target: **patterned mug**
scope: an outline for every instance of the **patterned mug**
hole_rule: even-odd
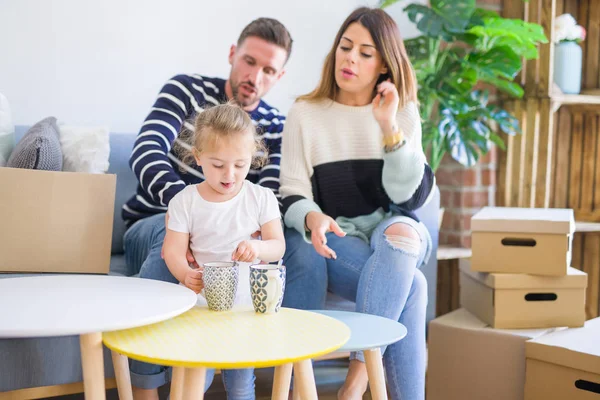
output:
[[[250,287],[253,305],[254,309],[256,313],[267,314],[277,313],[280,309],[282,302],[285,290],[286,271],[285,266],[281,266],[268,264],[256,264],[250,266]]]
[[[232,308],[236,297],[239,277],[239,267],[237,262],[209,262],[203,264],[204,270],[203,274],[204,288],[204,293],[209,309],[215,311],[227,311]]]

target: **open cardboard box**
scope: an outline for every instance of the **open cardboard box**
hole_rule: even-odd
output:
[[[6,168],[0,168],[0,184],[3,189],[3,196],[0,196],[0,220],[2,224],[0,231],[0,272],[32,272],[109,273],[116,181],[116,175],[60,172]]]

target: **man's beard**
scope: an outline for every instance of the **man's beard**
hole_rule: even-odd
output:
[[[232,84],[231,86],[232,90],[233,100],[241,106],[244,107],[248,106],[252,104],[256,101],[257,96],[256,87],[251,83],[247,81],[236,85]],[[238,97],[239,91],[239,86],[243,84],[245,84],[251,87],[255,90],[254,96],[253,97],[245,98],[241,97],[243,98]]]

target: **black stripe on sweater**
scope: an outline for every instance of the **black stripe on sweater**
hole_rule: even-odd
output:
[[[383,187],[382,178],[383,160],[379,159],[369,160],[347,160],[328,163],[315,166],[311,179],[314,202],[318,204],[324,213],[335,219],[341,216],[351,218],[370,214],[381,208],[386,212],[393,208],[397,212],[416,218],[412,212],[424,204],[433,187],[434,181],[434,176],[430,167],[425,164],[423,177],[419,186],[410,199],[399,204],[394,205]],[[291,204],[304,198],[302,196],[294,195],[283,199],[283,212],[285,213]]]

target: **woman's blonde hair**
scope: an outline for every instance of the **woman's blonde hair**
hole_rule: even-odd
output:
[[[184,129],[175,142],[175,151],[186,165],[196,166],[195,157],[203,152],[212,150],[224,139],[233,139],[237,136],[250,135],[252,139],[252,167],[259,168],[266,163],[268,152],[263,141],[257,134],[249,114],[232,101],[207,108],[197,114],[193,122],[194,130]]]
[[[417,82],[413,67],[409,59],[397,25],[393,19],[383,10],[376,8],[360,7],[350,14],[339,29],[332,47],[325,60],[319,84],[312,92],[299,97],[299,100],[315,101],[327,98],[332,100],[336,99],[338,88],[335,78],[335,57],[336,51],[343,34],[352,23],[357,22],[368,30],[375,44],[376,49],[381,55],[388,72],[380,76],[377,84],[389,78],[396,87],[399,94],[399,108],[403,108],[409,101],[417,101]]]

